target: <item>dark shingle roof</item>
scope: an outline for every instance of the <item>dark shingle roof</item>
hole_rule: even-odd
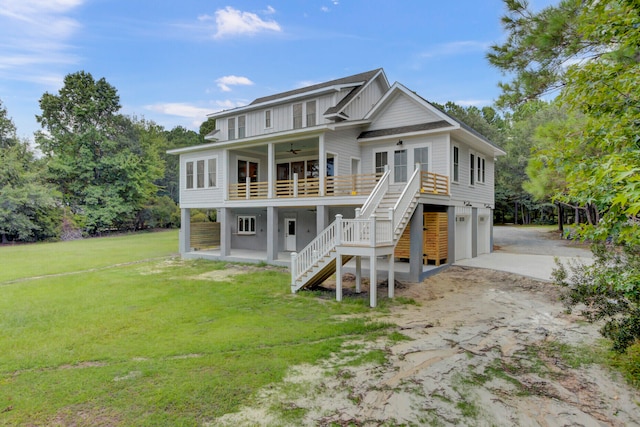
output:
[[[413,132],[429,130],[451,127],[451,123],[444,120],[431,122],[413,125],[367,131],[362,132],[358,137],[358,139],[362,139],[403,134]]]
[[[272,101],[282,98],[301,94],[337,85],[347,85],[353,83],[366,82],[375,76],[381,69],[381,68],[374,70],[326,82],[302,88],[284,92],[256,99],[248,105],[254,105]],[[350,93],[347,97],[351,96],[351,93]]]

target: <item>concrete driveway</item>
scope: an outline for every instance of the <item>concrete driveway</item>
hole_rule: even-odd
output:
[[[558,233],[547,229],[523,227],[494,226],[494,245],[495,249],[493,253],[481,255],[476,258],[461,260],[454,265],[477,267],[509,272],[531,277],[536,279],[550,281],[552,271],[556,266],[555,262],[556,258],[565,263],[572,261],[592,263],[592,254],[586,246],[570,241],[557,239]]]

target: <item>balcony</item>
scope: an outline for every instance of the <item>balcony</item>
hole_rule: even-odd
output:
[[[297,198],[327,196],[331,197],[348,196],[368,196],[371,192],[383,173],[369,174],[332,176],[325,177],[325,184],[322,192],[320,178],[297,178],[296,174],[292,180],[278,180],[273,184],[272,198]],[[270,195],[270,184],[266,182],[249,182],[229,184],[228,200],[245,200],[269,199]],[[449,195],[449,180],[447,176],[429,172],[421,172],[421,181],[420,194]]]

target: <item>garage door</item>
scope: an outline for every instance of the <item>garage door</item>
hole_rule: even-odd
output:
[[[472,246],[471,231],[472,233],[471,215],[464,212],[459,213],[456,209],[455,230],[455,249],[456,261],[473,257],[472,256]]]
[[[478,209],[478,223],[477,228],[478,232],[477,241],[477,255],[483,254],[490,253],[491,250],[490,245],[490,233],[491,223],[490,219],[491,211],[488,209]]]

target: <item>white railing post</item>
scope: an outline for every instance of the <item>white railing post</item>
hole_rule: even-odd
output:
[[[245,181],[246,185],[246,199],[250,199],[250,190],[251,178],[249,177],[247,177]]]
[[[291,256],[291,271],[292,281],[291,285],[292,289],[292,293],[295,293],[295,289],[296,283],[295,285],[295,280],[297,276],[297,253],[292,251]]]
[[[298,197],[298,175],[299,174],[295,173],[293,175],[293,197]]]
[[[388,207],[388,219],[392,221],[393,224],[394,214],[394,209],[390,207],[389,209]]]
[[[336,222],[336,232],[335,236],[336,246],[337,246],[341,245],[342,241],[342,234],[343,230],[342,221],[343,216],[341,214],[337,214],[335,222]]]
[[[376,226],[376,215],[372,215],[370,221],[370,243],[371,247],[375,247],[376,245],[376,233],[377,235]]]
[[[358,219],[361,217],[361,208],[355,208],[355,218]]]

